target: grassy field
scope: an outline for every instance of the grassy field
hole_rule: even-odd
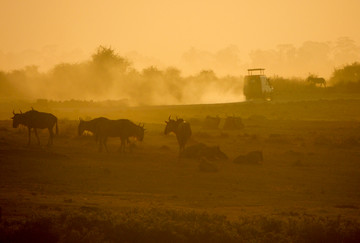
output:
[[[360,119],[360,99],[334,99],[285,102],[252,102],[206,105],[130,107],[102,107],[81,109],[46,108],[59,117],[60,134],[54,138],[54,147],[37,146],[33,135],[33,145],[27,148],[27,129],[13,129],[11,120],[1,120],[0,125],[0,198],[1,215],[0,241],[22,241],[23,237],[64,242],[114,242],[356,242],[360,236]],[[136,122],[145,122],[146,132],[143,143],[136,142],[131,152],[120,154],[117,150],[120,145],[119,139],[109,139],[109,153],[99,153],[93,136],[77,136],[77,117],[95,117],[100,115],[112,118],[128,118]],[[174,135],[164,136],[165,121],[170,115],[184,117],[192,124],[193,135],[189,145],[200,142],[209,145],[217,145],[228,156],[228,160],[211,162],[217,171],[205,172],[199,166],[201,160],[178,158],[178,146]],[[202,122],[207,115],[224,117],[233,115],[242,117],[244,128],[239,130],[222,130],[224,118],[220,124],[220,129],[209,130],[202,128]],[[233,163],[233,158],[257,150],[263,151],[264,162],[257,165],[241,165]],[[46,145],[48,134],[44,130],[40,135],[42,144]],[[11,111],[1,110],[2,114],[8,113],[11,118]]]

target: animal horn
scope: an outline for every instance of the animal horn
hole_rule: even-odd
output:
[[[20,109],[20,114],[22,114],[22,111]]]
[[[168,119],[169,119],[170,122],[171,116],[170,114]]]
[[[13,111],[13,115],[15,115],[14,109]]]
[[[35,108],[31,107],[32,110],[35,110],[33,109]]]

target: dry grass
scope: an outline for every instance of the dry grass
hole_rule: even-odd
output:
[[[119,139],[113,138],[108,141],[110,153],[97,153],[98,146],[91,136],[77,137],[77,120],[59,120],[60,135],[55,137],[54,147],[32,145],[26,148],[27,131],[23,129],[12,129],[10,120],[0,121],[0,171],[1,241],[10,241],[18,236],[29,238],[43,235],[43,240],[65,242],[112,242],[122,238],[124,242],[156,241],[179,242],[230,242],[353,242],[359,237],[360,199],[360,184],[359,141],[360,127],[357,113],[350,114],[346,112],[358,109],[358,102],[351,100],[327,109],[324,101],[306,102],[309,110],[303,113],[301,119],[295,117],[304,110],[303,103],[239,104],[182,107],[142,108],[117,113],[120,118],[127,117],[135,121],[143,121],[147,130],[144,141],[133,146],[132,152],[122,154],[115,152],[120,145]],[[209,173],[208,163],[202,167],[198,159],[178,158],[178,145],[174,135],[164,136],[164,120],[175,110],[177,114],[196,118],[202,115],[201,110],[207,110],[203,116],[220,114],[219,110],[242,113],[244,129],[237,131],[208,130],[204,132],[200,124],[192,126],[193,136],[189,145],[199,141],[210,146],[219,145],[230,160],[210,162],[214,172]],[[258,150],[262,151],[264,160],[261,166],[240,166],[231,162],[239,155]],[[44,131],[40,133],[41,144],[46,144],[48,133]],[[275,113],[284,112],[291,119],[277,118]],[[264,117],[255,119],[253,115],[261,114],[265,110]]]
[[[356,222],[340,219],[330,219],[318,217],[301,216],[283,217],[266,216],[252,217],[244,217],[234,220],[229,220],[225,216],[181,210],[170,210],[155,208],[146,209],[142,208],[125,208],[118,211],[104,211],[94,207],[82,207],[77,210],[68,211],[54,216],[37,217],[21,222],[5,222],[0,225],[0,242],[7,242],[135,242],[220,242],[330,242],[357,242],[360,238],[360,225]]]

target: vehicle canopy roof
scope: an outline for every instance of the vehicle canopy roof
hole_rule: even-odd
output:
[[[254,72],[259,72],[258,74],[254,74],[255,75],[264,75],[264,70],[266,69],[262,68],[254,68],[252,69],[248,69],[248,75],[252,76],[253,75],[253,71]]]

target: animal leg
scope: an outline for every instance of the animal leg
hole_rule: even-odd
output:
[[[103,141],[104,146],[107,153],[109,152],[107,146],[107,137],[105,137]]]
[[[123,151],[125,154],[126,150],[126,145],[130,143],[129,142],[128,138],[124,140]]]
[[[35,129],[34,127],[34,132],[38,142],[39,147],[40,146],[40,142],[39,137],[37,131],[36,127]]]
[[[182,153],[184,150],[183,146],[180,145],[179,150],[179,157],[181,157]]]
[[[120,152],[124,152],[125,154],[125,145],[126,147],[125,143],[126,145],[126,140],[122,139],[121,138]]]
[[[102,152],[103,145],[104,141],[103,143],[103,137],[98,137],[99,146],[98,149],[99,152]]]
[[[99,145],[98,150],[100,152],[102,152],[102,139],[97,140],[99,141]]]
[[[121,144],[120,142],[120,148],[119,146],[118,152],[120,152],[121,154],[122,150],[123,141],[120,137]]]
[[[31,129],[32,128],[28,127],[28,146],[30,146],[31,140]]]

